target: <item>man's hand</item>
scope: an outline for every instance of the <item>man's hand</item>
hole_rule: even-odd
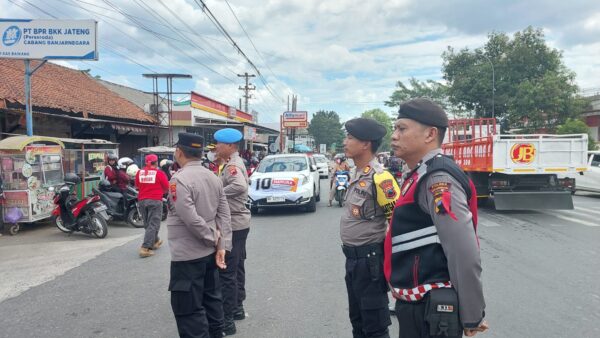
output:
[[[465,336],[469,337],[473,337],[474,336],[478,333],[480,332],[482,333],[489,329],[489,327],[486,321],[484,320],[477,328],[471,329],[464,329],[464,332]]]
[[[224,250],[217,250],[216,255],[216,264],[219,268],[224,270],[225,269],[227,268],[225,261],[225,257],[226,251]]]

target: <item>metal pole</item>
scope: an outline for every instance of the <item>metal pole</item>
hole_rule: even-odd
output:
[[[32,118],[31,97],[31,81],[30,60],[28,59],[24,60],[25,64],[25,94],[26,116],[26,127],[28,136],[32,136],[33,134]]]

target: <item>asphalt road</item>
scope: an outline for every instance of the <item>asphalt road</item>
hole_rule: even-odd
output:
[[[168,283],[169,253],[166,247],[150,259],[138,259],[137,254],[142,232],[124,225],[109,226],[109,238],[98,240],[72,236],[68,238],[50,226],[26,231],[16,237],[0,237],[0,291],[8,290],[0,301],[0,337],[177,337],[176,330],[169,303]],[[480,232],[488,322],[492,328],[482,337],[600,337],[600,244],[600,197],[575,195],[576,210],[571,211],[525,212],[498,212],[488,209],[481,210]],[[286,210],[271,211],[254,217],[248,243],[247,278],[248,298],[246,302],[247,319],[238,323],[238,337],[351,337],[344,283],[343,257],[339,245],[339,207],[328,208],[324,197],[315,214]],[[19,292],[5,287],[6,274],[11,285],[21,285]],[[392,337],[397,336],[398,329],[393,319]],[[19,264],[20,254],[27,258],[24,264]]]

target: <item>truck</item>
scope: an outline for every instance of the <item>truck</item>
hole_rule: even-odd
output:
[[[588,170],[587,155],[588,134],[557,135],[543,134],[502,134],[498,132],[496,120],[488,118],[450,120],[442,146],[444,154],[451,156],[472,180],[476,188],[478,201],[484,202],[493,197],[495,210],[574,209],[572,191],[575,184],[575,175]]]

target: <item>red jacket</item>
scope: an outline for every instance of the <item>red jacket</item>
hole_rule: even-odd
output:
[[[168,192],[169,184],[166,174],[160,169],[147,166],[146,168],[139,170],[136,176],[135,183],[139,190],[138,200],[143,200],[148,199],[161,201],[165,193]]]
[[[117,169],[116,169],[109,165],[108,164],[105,168],[104,173],[105,178],[109,181],[111,185],[116,185],[117,183]]]

